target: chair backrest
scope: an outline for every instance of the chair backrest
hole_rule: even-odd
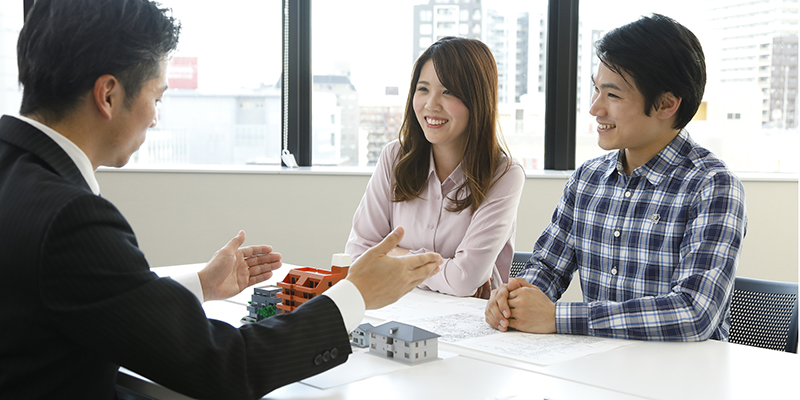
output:
[[[798,283],[782,282],[736,277],[731,306],[731,326],[729,338],[729,342],[795,353],[797,352],[798,318]]]
[[[509,274],[509,279],[516,277],[519,272],[523,269],[525,264],[531,257],[533,253],[527,252],[515,252],[510,269]]]

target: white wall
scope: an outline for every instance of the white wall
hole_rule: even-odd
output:
[[[282,253],[287,263],[328,268],[332,253],[342,252],[349,233],[352,217],[369,179],[368,173],[342,175],[301,172],[281,173],[157,172],[141,172],[122,170],[102,170],[97,172],[103,196],[113,202],[127,218],[136,233],[140,246],[153,267],[206,261],[242,228],[247,234],[247,244],[269,244]],[[798,282],[798,184],[796,179],[767,181],[743,178],[747,199],[748,229],[737,275],[770,280]],[[567,173],[533,174],[526,181],[518,216],[517,251],[529,251],[549,220],[566,182]],[[580,296],[578,285],[573,285],[564,300],[579,300]]]

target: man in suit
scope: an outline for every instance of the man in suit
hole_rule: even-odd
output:
[[[294,312],[238,328],[206,318],[200,303],[204,300],[225,298],[269,277],[281,258],[268,246],[240,247],[245,239],[243,231],[216,253],[205,269],[184,284],[152,274],[127,221],[111,203],[101,197],[93,172],[98,166],[122,166],[142,143],[147,129],[156,123],[156,105],[166,88],[166,59],[177,43],[180,24],[148,0],[38,0],[30,11],[18,42],[19,79],[24,88],[20,116],[0,117],[0,272],[0,398],[54,398],[115,399],[115,378],[120,365],[175,390],[196,398],[256,398],[278,387],[318,373],[345,362],[350,351],[347,333],[360,323],[365,311],[392,303],[435,272],[442,258],[433,253],[399,258],[386,256],[404,234],[400,228],[353,264],[346,279]]]

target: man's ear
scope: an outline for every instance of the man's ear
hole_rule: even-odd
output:
[[[119,81],[112,75],[107,74],[99,77],[95,82],[92,94],[92,98],[98,110],[105,119],[110,120],[112,117],[114,108],[121,107],[124,96],[124,91]]]
[[[667,92],[662,94],[660,99],[657,104],[657,111],[656,116],[660,119],[668,119],[677,113],[678,110],[681,103],[682,99],[677,97],[671,92]]]

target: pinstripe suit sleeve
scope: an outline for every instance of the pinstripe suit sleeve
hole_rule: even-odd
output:
[[[42,266],[39,277],[43,300],[56,329],[97,354],[172,389],[193,397],[237,399],[256,398],[276,388],[318,373],[344,362],[351,350],[340,312],[329,298],[320,296],[291,314],[278,316],[237,329],[222,322],[207,319],[199,302],[188,290],[169,278],[159,278],[152,273],[127,222],[111,203],[96,196],[86,194],[72,197],[56,214],[46,233],[41,252]],[[314,359],[326,351],[336,356],[318,366]]]

